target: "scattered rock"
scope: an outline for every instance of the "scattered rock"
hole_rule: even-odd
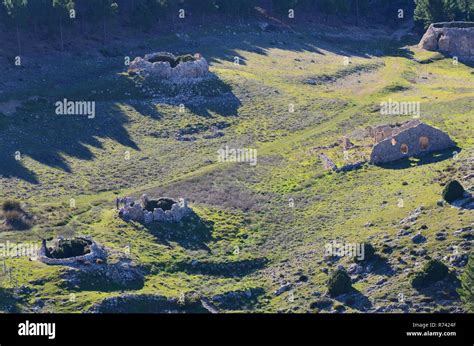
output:
[[[412,242],[416,244],[418,244],[422,243],[426,241],[426,237],[424,237],[421,233],[417,233],[416,235],[411,238]]]
[[[286,283],[279,287],[274,293],[275,296],[278,296],[285,292],[289,291],[294,286],[290,283]]]

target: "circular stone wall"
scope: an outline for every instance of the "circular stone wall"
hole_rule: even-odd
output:
[[[203,57],[198,54],[193,55],[176,56],[170,53],[162,52],[157,52],[159,53],[148,54],[143,58],[139,57],[135,58],[130,64],[128,71],[129,74],[138,74],[147,77],[155,77],[163,79],[188,79],[201,78],[205,76],[209,73],[209,67],[207,61]]]

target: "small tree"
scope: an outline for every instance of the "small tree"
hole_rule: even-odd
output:
[[[435,22],[443,21],[445,18],[445,11],[444,0],[415,0],[416,7],[414,13],[414,21],[420,23],[426,28],[431,24]]]
[[[452,181],[451,181],[447,184],[446,185],[443,190],[442,195],[443,198],[446,202],[451,203],[456,200],[459,199],[463,198],[464,194],[465,191],[463,187],[458,181],[454,180]]]
[[[64,44],[63,25],[63,21],[64,21],[68,18],[69,18],[70,11],[74,9],[74,4],[73,0],[53,0],[53,7],[55,15],[58,21],[58,25],[60,37],[61,50],[64,50]]]
[[[18,46],[18,54],[21,55],[21,45],[20,32],[20,28],[25,25],[26,21],[28,17],[28,11],[27,7],[28,3],[28,0],[3,0],[3,3],[6,9],[7,13],[9,17],[16,29],[17,42]]]
[[[353,289],[352,286],[351,280],[349,276],[345,270],[340,268],[333,272],[329,279],[327,283],[327,291],[330,296],[334,297],[345,293],[349,293]]]

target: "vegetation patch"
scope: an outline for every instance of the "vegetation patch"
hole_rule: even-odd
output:
[[[438,260],[429,260],[424,266],[421,271],[415,274],[411,282],[413,287],[418,288],[426,287],[427,286],[443,279],[448,275],[449,271],[448,267],[445,264]]]
[[[464,193],[465,191],[462,185],[456,180],[452,180],[446,184],[442,192],[442,196],[445,201],[449,203],[451,203],[455,201],[456,200],[461,199],[464,197]]]
[[[18,201],[11,200],[7,200],[3,202],[1,211],[0,212],[0,220],[4,219],[3,220],[3,228],[0,223],[0,230],[24,230],[28,229],[32,226],[33,222],[33,217],[23,209],[21,205]]]
[[[73,239],[60,239],[56,241],[53,247],[48,248],[47,256],[51,258],[60,259],[81,256],[88,254],[91,250],[90,248],[91,242],[85,239],[81,238],[75,238]]]
[[[327,285],[327,292],[331,297],[335,297],[353,291],[351,280],[345,269],[341,268],[338,268],[331,274],[328,280]]]

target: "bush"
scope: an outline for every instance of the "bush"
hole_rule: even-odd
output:
[[[143,204],[143,208],[149,211],[153,212],[155,208],[160,208],[164,211],[171,210],[172,206],[172,205],[176,203],[175,201],[169,198],[159,198],[158,200],[154,199],[146,199]]]
[[[7,200],[3,202],[2,207],[3,211],[7,212],[8,211],[12,211],[14,210],[19,211],[21,210],[21,206],[19,202],[12,200]]]
[[[464,194],[464,188],[458,181],[454,180],[448,183],[445,187],[442,193],[442,197],[446,202],[451,203],[456,200],[459,199],[463,198]]]
[[[363,243],[362,246],[364,249],[364,257],[361,259],[359,259],[357,255],[354,257],[354,261],[357,262],[361,262],[370,261],[376,258],[377,257],[375,248],[369,243],[365,242],[367,243]]]
[[[4,212],[4,217],[7,225],[15,229],[25,229],[29,228],[29,224],[25,221],[24,216],[22,212],[17,210],[11,210]]]
[[[167,53],[161,53],[161,54],[154,56],[150,59],[149,58],[149,62],[153,63],[156,62],[168,62],[172,68],[176,67],[179,64],[183,62],[195,61],[196,59],[193,55],[187,54],[186,55],[174,56],[173,54]]]
[[[352,286],[350,277],[344,269],[340,268],[333,272],[329,279],[327,283],[328,294],[333,297],[349,292],[353,289]]]
[[[448,275],[449,271],[448,267],[445,264],[438,260],[429,260],[425,265],[421,271],[415,274],[414,278],[412,280],[412,287],[419,288],[427,286],[443,279]]]
[[[63,240],[59,240],[55,247],[49,250],[49,257],[54,258],[60,259],[65,258],[80,256],[90,253],[90,242],[84,239],[67,239]]]

